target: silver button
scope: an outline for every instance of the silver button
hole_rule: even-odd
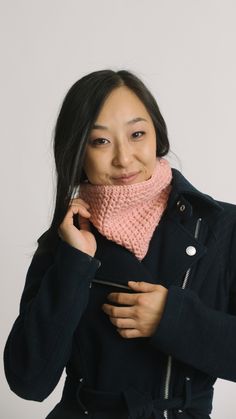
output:
[[[83,377],[82,377],[78,380],[81,382],[83,382]]]
[[[88,415],[89,412],[86,410],[85,409],[84,414]]]
[[[178,408],[178,413],[183,413],[183,410],[179,409]]]
[[[196,248],[193,246],[188,246],[186,249],[186,253],[190,256],[192,256],[196,254]]]
[[[182,205],[181,205],[179,209],[180,209],[180,210],[182,213],[185,209],[186,208],[184,204]]]
[[[190,377],[186,377],[186,380],[189,381],[190,381]]]
[[[180,199],[178,202],[177,200],[177,205],[178,207],[181,203]]]

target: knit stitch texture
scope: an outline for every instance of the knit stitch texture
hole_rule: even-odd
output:
[[[90,206],[91,217],[89,219],[102,235],[133,252],[140,261],[145,257],[152,236],[166,207],[171,187],[172,171],[169,163],[166,159],[157,157],[156,165],[151,177],[147,180],[132,184],[118,185],[95,185],[88,182],[81,183],[79,187],[79,197],[85,200]]]

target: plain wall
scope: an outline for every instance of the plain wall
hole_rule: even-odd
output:
[[[236,101],[236,24],[236,2],[228,0],[147,0],[93,1],[63,0],[0,0],[1,86],[1,145],[0,160],[1,204],[1,249],[1,334],[0,351],[2,355],[6,339],[19,311],[19,303],[27,270],[36,247],[36,240],[48,227],[51,218],[55,184],[54,165],[51,146],[52,132],[63,97],[73,83],[87,73],[104,68],[127,69],[138,74],[154,94],[167,124],[172,153],[168,156],[171,165],[179,169],[195,187],[219,200],[236,203],[235,175],[236,131],[235,117]],[[0,388],[1,418],[43,419],[60,399],[65,373],[51,395],[41,403],[21,399],[10,390],[4,376],[3,365],[1,361]],[[215,388],[213,419],[232,418],[236,410],[235,383],[218,379]]]

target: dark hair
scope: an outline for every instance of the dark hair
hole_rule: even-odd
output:
[[[63,101],[56,123],[54,130],[54,140],[53,145],[57,179],[57,185],[55,205],[55,209],[50,228],[57,231],[67,212],[70,200],[74,198],[74,194],[76,189],[81,182],[87,178],[82,167],[88,136],[104,102],[113,89],[122,86],[126,86],[132,90],[139,98],[145,106],[153,122],[155,128],[157,139],[157,156],[165,156],[169,150],[169,143],[166,125],[155,99],[143,82],[134,74],[126,70],[115,71],[108,69],[91,72],[74,83],[67,93]]]

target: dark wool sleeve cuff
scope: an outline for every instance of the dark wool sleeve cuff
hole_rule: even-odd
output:
[[[91,278],[95,273],[102,263],[99,260],[76,248],[67,243],[67,242],[60,239],[58,246],[56,257],[56,262],[62,265],[61,267],[64,269],[69,269],[75,272],[79,272],[82,277],[85,273],[87,278]]]
[[[149,342],[153,345],[157,347],[164,352],[169,352],[173,346],[175,342],[178,337],[178,331],[181,326],[181,314],[185,295],[182,288],[175,286],[170,286],[168,292],[165,306],[162,317],[158,326],[154,334],[150,337]]]

